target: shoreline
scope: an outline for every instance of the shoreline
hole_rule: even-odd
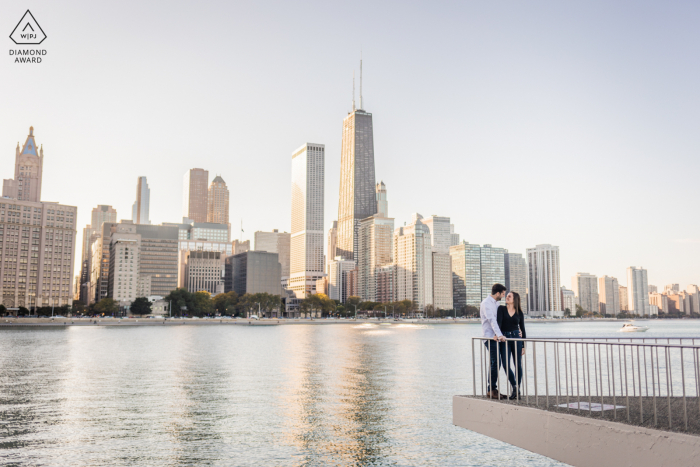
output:
[[[404,324],[459,325],[481,325],[479,318],[461,319],[410,319],[394,320],[390,318],[386,319],[300,319],[272,318],[256,320],[252,319],[225,319],[217,318],[211,319],[165,318],[92,318],[62,317],[60,318],[0,318],[0,328],[23,327],[91,326],[163,326],[186,325],[205,326],[218,325],[253,326],[302,325],[326,325],[389,324],[393,325]],[[549,323],[556,324],[586,322],[626,322],[632,320],[610,318],[560,319],[546,318],[548,319],[525,319],[530,323]],[[657,319],[636,319],[632,321],[660,321]],[[664,322],[672,319],[663,319]]]

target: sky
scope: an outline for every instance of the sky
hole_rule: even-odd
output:
[[[359,95],[359,61],[363,58],[363,105],[373,115],[376,176],[388,186],[389,212],[398,226],[411,221],[411,214],[450,216],[463,241],[506,248],[517,253],[546,242],[560,247],[562,285],[571,287],[571,277],[578,272],[616,276],[624,286],[628,266],[645,266],[650,284],[700,284],[700,217],[698,211],[700,160],[700,64],[698,56],[700,5],[693,2],[558,2],[267,1],[249,2],[213,1],[19,2],[1,0],[0,31],[6,31],[0,71],[0,177],[12,178],[16,143],[24,144],[30,125],[45,154],[42,199],[78,207],[79,239],[95,205],[113,205],[122,219],[130,219],[138,176],[147,176],[151,191],[151,223],[179,222],[182,216],[182,174],[198,166],[224,178],[230,190],[230,216],[234,238],[252,239],[254,231],[291,230],[291,152],[306,142],[326,144],[325,225],[337,218],[342,120],[351,109],[353,71]],[[18,48],[8,37],[28,7],[48,37],[39,47],[48,51],[41,64],[15,64],[8,50]]]

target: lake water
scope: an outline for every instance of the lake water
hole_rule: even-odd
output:
[[[17,328],[0,330],[0,465],[130,466],[135,465],[287,465],[292,466],[363,465],[430,466],[561,465],[552,460],[451,425],[452,395],[471,392],[471,337],[480,335],[480,325],[415,325],[369,326],[347,324],[339,325],[298,325],[259,327],[219,326]],[[581,336],[616,336],[621,322],[528,323],[528,337]],[[645,337],[700,336],[700,321],[650,321]]]

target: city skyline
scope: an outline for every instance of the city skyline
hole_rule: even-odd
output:
[[[673,30],[694,34],[676,10],[673,24],[651,5],[637,9],[636,28],[624,24],[622,33],[613,30],[612,21],[625,15],[613,7],[598,6],[593,10],[608,13],[608,19],[590,19],[602,30],[596,40],[579,42],[583,30],[572,27],[570,33],[556,29],[578,61],[584,56],[590,66],[582,70],[558,59],[566,47],[545,41],[555,26],[525,36],[533,50],[517,49],[521,56],[503,49],[537,23],[538,9],[515,6],[512,13],[486,7],[447,8],[461,21],[470,16],[463,32],[455,30],[460,48],[483,21],[496,28],[488,36],[493,41],[466,48],[465,54],[476,61],[468,68],[486,70],[464,76],[467,59],[456,57],[452,63],[431,60],[425,48],[441,46],[454,53],[452,47],[439,41],[447,36],[439,33],[437,42],[421,34],[404,45],[372,32],[364,44],[364,105],[374,113],[376,177],[392,187],[392,216],[397,226],[409,221],[412,212],[449,216],[462,239],[474,244],[495,244],[519,254],[536,244],[549,243],[560,247],[562,282],[581,271],[618,278],[623,286],[629,265],[644,265],[652,284],[700,282],[694,275],[694,265],[700,256],[699,226],[691,216],[676,218],[671,229],[646,228],[630,236],[628,226],[667,206],[687,207],[699,196],[693,183],[670,186],[656,181],[654,168],[667,165],[669,158],[693,173],[699,162],[688,156],[698,151],[685,134],[696,125],[696,117],[685,108],[694,107],[684,76],[693,76],[692,65],[669,63],[641,26],[655,26],[666,33],[661,49],[683,53],[687,40],[680,40]],[[143,101],[125,98],[139,85],[144,91],[159,91],[137,76],[158,73],[153,63],[135,58],[123,72],[113,67],[124,41],[147,42],[137,33],[130,39],[118,20],[109,28],[104,21],[123,14],[107,5],[91,13],[90,27],[105,35],[93,63],[114,73],[92,83],[63,83],[66,92],[52,91],[69,65],[90,79],[96,72],[66,56],[87,46],[75,33],[75,8],[83,8],[79,2],[65,10],[41,1],[33,11],[44,26],[43,17],[53,18],[54,28],[66,29],[65,41],[58,47],[47,38],[46,47],[56,57],[40,69],[0,66],[2,81],[22,91],[7,98],[13,112],[1,114],[0,145],[7,156],[0,163],[5,178],[12,170],[11,152],[33,124],[45,149],[51,148],[44,171],[55,177],[43,177],[42,197],[78,207],[78,226],[90,224],[89,213],[98,204],[112,205],[127,220],[134,200],[134,180],[147,175],[151,191],[151,223],[180,222],[181,174],[196,165],[220,174],[231,186],[230,223],[236,227],[243,218],[247,240],[253,232],[290,229],[287,154],[299,141],[318,141],[326,145],[325,232],[337,217],[342,119],[347,113],[352,91],[352,69],[358,70],[359,46],[330,34],[327,47],[295,43],[303,51],[289,59],[302,61],[326,54],[326,50],[336,49],[326,71],[305,72],[299,64],[291,68],[300,76],[284,80],[263,79],[260,85],[246,87],[249,97],[223,90],[223,81],[214,80],[213,87],[221,92],[223,107],[209,98],[191,73],[176,77],[166,65],[167,82],[160,92],[153,92]],[[232,83],[246,86],[270,70],[269,59],[276,42],[235,49],[247,72],[231,64],[216,65],[229,80],[233,72],[241,73]],[[589,209],[605,200],[615,206],[615,215],[601,214],[601,224],[614,225],[605,235],[591,236],[566,214],[575,206],[590,215]],[[464,202],[455,194],[467,187],[475,197],[489,185],[473,180],[472,172],[501,186],[500,177],[487,177],[488,171],[512,175],[523,187],[517,195],[495,187],[492,195],[480,203]],[[121,161],[107,174],[96,173],[95,152],[99,147],[101,159]],[[266,177],[272,182],[260,193],[259,204],[240,201]],[[562,6],[552,24],[572,26],[569,18],[577,6]],[[183,21],[186,13],[198,19],[202,13],[193,8],[158,26],[166,31]],[[182,99],[199,119],[173,110],[171,98]],[[360,27],[368,31],[390,13],[379,6],[375,17]],[[324,28],[340,29],[355,18],[330,18]],[[491,52],[522,73],[510,73],[486,56]],[[294,108],[299,119],[288,126],[279,117]],[[423,59],[436,76],[430,79],[426,69],[406,73]],[[408,25],[418,21],[418,12],[402,10]],[[652,78],[636,72],[661,62]],[[440,182],[423,191],[414,186],[431,178]],[[518,229],[503,229],[503,218],[513,216]],[[241,19],[259,13],[252,5],[240,11]],[[208,3],[219,8],[223,16],[230,11],[224,3]],[[539,211],[523,207],[539,200],[543,205]],[[436,90],[437,85],[452,93],[450,99]],[[573,161],[587,160],[586,167],[574,168]],[[227,104],[242,98],[239,111]],[[501,87],[483,85],[496,77]],[[14,8],[3,8],[9,22]],[[639,45],[630,45],[623,36],[634,38]],[[279,98],[263,103],[266,93]],[[675,90],[657,84],[673,82]],[[541,169],[536,176],[525,165]],[[108,105],[96,106],[95,99],[102,99]],[[156,51],[171,46],[158,42]],[[489,212],[501,204],[501,214]],[[392,23],[387,28],[395,33],[398,26]],[[672,125],[664,120],[675,114]],[[604,164],[610,173],[599,173]],[[133,85],[123,79],[133,76]],[[423,39],[426,47],[415,47]]]

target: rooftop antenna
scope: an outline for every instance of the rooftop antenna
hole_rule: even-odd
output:
[[[356,109],[355,104],[355,73],[353,69],[353,92],[352,107],[353,113]]]
[[[363,109],[362,98],[362,54],[361,52],[360,71],[360,86],[359,105],[360,109]]]

